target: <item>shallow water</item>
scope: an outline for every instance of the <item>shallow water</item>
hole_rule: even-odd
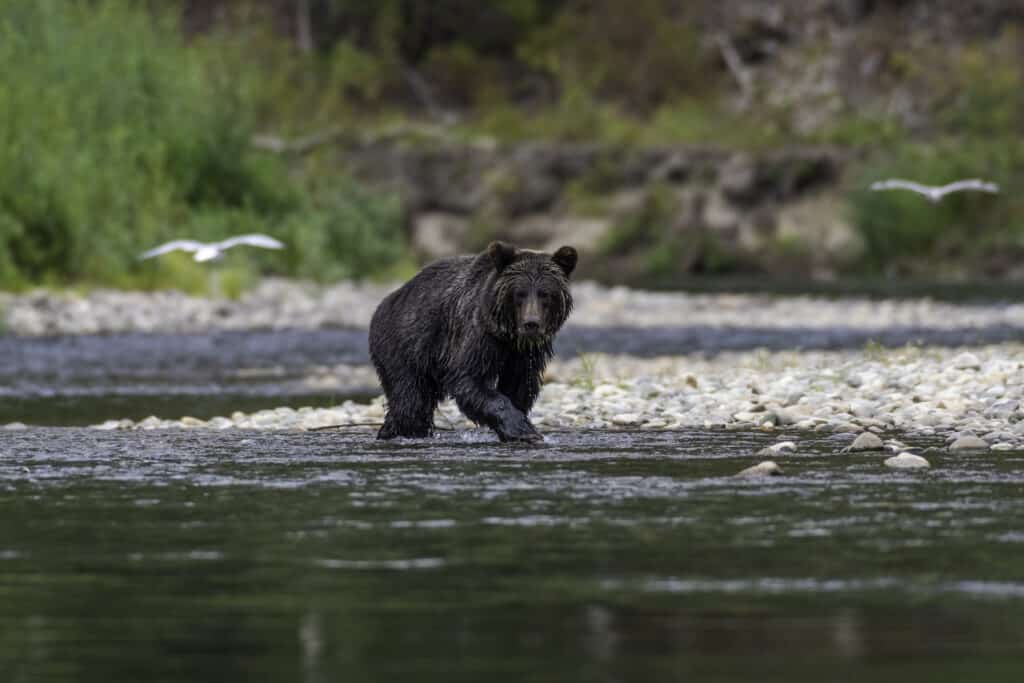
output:
[[[881,454],[838,455],[839,438],[799,435],[801,454],[778,458],[786,476],[756,481],[729,476],[760,459],[751,455],[778,436],[729,432],[555,432],[539,447],[509,447],[480,432],[447,433],[430,440],[378,444],[365,432],[274,433],[190,431],[110,432],[57,428],[0,432],[0,676],[5,681],[345,681],[701,680],[1017,680],[1024,663],[1024,452],[965,456],[931,455],[933,470],[909,473],[886,470]]]

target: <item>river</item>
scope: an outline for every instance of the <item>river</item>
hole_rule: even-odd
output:
[[[0,433],[0,676],[4,681],[480,681],[652,680],[905,681],[1018,680],[1024,655],[1024,452],[933,456],[930,472],[887,471],[879,453],[840,455],[837,436],[797,435],[801,451],[782,460],[785,476],[767,479],[734,478],[775,435],[717,431],[552,433],[541,447],[509,447],[476,430],[412,442],[378,443],[366,432],[149,431],[103,432],[74,428],[33,428]]]

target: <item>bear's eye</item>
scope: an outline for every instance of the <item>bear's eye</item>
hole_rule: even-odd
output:
[[[540,301],[547,301],[550,297],[549,293],[545,291],[541,290],[543,291],[538,291],[537,296]]]
[[[528,293],[524,290],[516,290],[514,293],[514,297],[515,301],[520,303],[526,300]]]

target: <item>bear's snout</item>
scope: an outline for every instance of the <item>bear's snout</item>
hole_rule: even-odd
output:
[[[529,297],[522,306],[520,314],[520,334],[527,337],[535,337],[540,335],[542,330],[543,316],[543,311],[537,296],[534,295]]]

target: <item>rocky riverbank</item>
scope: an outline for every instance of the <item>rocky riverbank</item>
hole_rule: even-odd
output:
[[[186,296],[179,292],[134,292],[95,290],[84,295],[39,291],[22,295],[0,294],[0,328],[12,334],[27,336],[139,332],[187,333],[214,330],[270,329],[315,329],[329,327],[366,328],[377,304],[396,285],[346,282],[328,286],[269,278],[237,300],[217,300]],[[814,296],[780,296],[763,294],[720,294],[662,293],[582,282],[572,285],[576,306],[569,323],[588,326],[687,326],[785,328],[845,328],[868,330],[901,327],[949,329],[995,326],[1024,327],[1024,304],[971,305],[946,303],[926,298],[881,301],[856,297],[837,299]]]
[[[950,443],[967,436],[960,446],[977,449],[1010,450],[1024,447],[1024,345],[1004,344],[970,350],[919,348],[838,352],[753,352],[724,353],[711,358],[695,355],[646,359],[606,355],[587,355],[551,364],[546,383],[531,418],[543,432],[567,429],[628,429],[667,430],[693,428],[755,429],[787,433],[805,431],[855,435],[862,432],[949,437]],[[382,397],[366,405],[349,402],[328,409],[281,408],[248,414],[240,413],[204,421],[189,417],[174,420],[110,421],[97,426],[102,429],[200,428],[297,429],[339,428],[372,431],[385,414]],[[471,429],[450,400],[441,406],[436,422],[440,428]]]

